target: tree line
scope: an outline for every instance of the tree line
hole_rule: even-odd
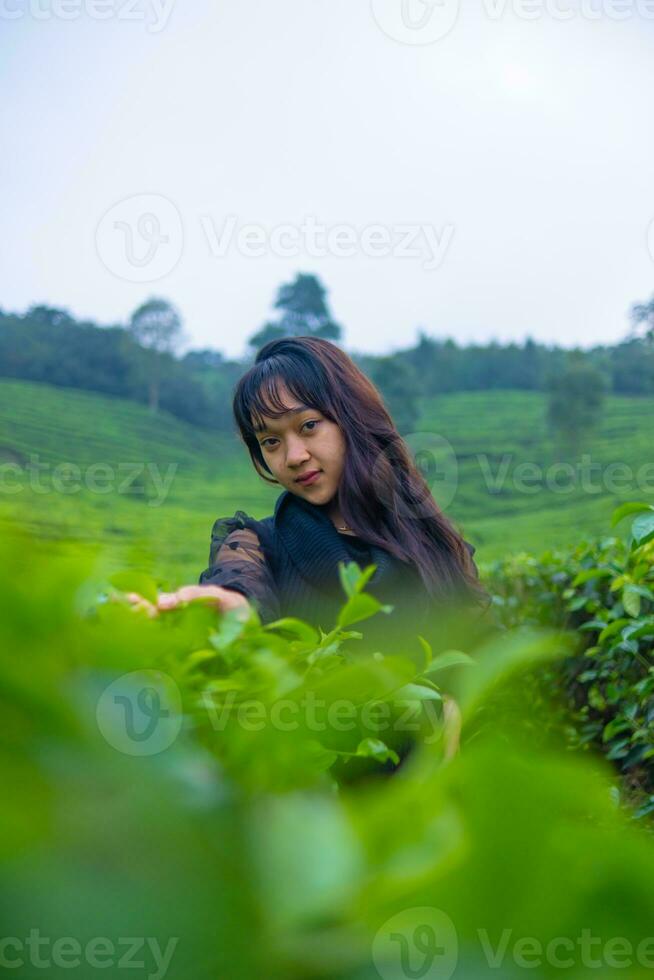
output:
[[[128,398],[148,405],[154,414],[161,409],[195,425],[226,431],[232,429],[231,398],[234,385],[264,343],[281,336],[318,335],[342,344],[343,328],[332,317],[325,288],[315,275],[298,274],[294,281],[281,285],[273,305],[275,315],[248,338],[248,349],[242,358],[230,359],[214,348],[178,353],[184,337],[182,316],[171,302],[154,296],[134,311],[128,323],[103,326],[93,321],[75,319],[65,309],[36,304],[23,313],[0,312],[0,376],[88,390]],[[551,392],[567,388],[566,377],[583,378],[585,389],[639,396],[654,395],[654,299],[632,307],[632,329],[619,344],[572,351],[554,345],[548,346],[528,338],[522,343],[458,344],[453,338],[435,338],[420,330],[416,344],[385,356],[349,351],[354,360],[379,387],[401,431],[409,431],[418,416],[418,398],[458,391],[517,389]]]

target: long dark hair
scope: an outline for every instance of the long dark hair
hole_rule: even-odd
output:
[[[234,417],[257,472],[268,482],[277,484],[262,454],[254,426],[265,415],[276,419],[289,410],[280,397],[280,382],[303,404],[315,408],[341,428],[347,446],[338,495],[339,510],[349,527],[362,538],[385,549],[394,556],[417,567],[428,594],[438,599],[462,592],[485,604],[488,598],[480,583],[470,554],[461,535],[436,504],[426,482],[412,460],[410,451],[398,432],[378,390],[344,351],[326,339],[306,336],[280,338],[264,345],[258,352],[254,363],[236,385],[233,403]]]

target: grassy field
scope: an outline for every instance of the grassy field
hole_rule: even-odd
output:
[[[196,580],[206,561],[213,519],[241,509],[258,518],[271,513],[280,488],[266,486],[252,468],[244,448],[236,436],[221,436],[191,427],[166,414],[154,417],[144,408],[128,401],[30,383],[0,380],[0,520],[33,528],[46,547],[63,540],[95,549],[111,567],[128,563],[155,575],[166,586]],[[476,548],[480,565],[512,551],[541,551],[553,545],[573,544],[582,536],[605,535],[611,510],[622,499],[654,499],[654,401],[646,399],[610,398],[599,431],[582,446],[566,470],[544,427],[545,400],[538,392],[497,391],[452,394],[424,401],[422,418],[408,440],[439,503]],[[39,557],[27,555],[26,564]]]
[[[491,392],[457,393],[434,399],[425,404],[421,428],[443,434],[451,442],[458,466],[456,494],[447,510],[479,550],[480,561],[489,560],[517,550],[541,552],[550,546],[575,544],[583,536],[606,535],[613,508],[621,501],[635,499],[654,501],[654,401],[648,398],[609,397],[599,429],[572,454],[560,452],[546,431],[546,398],[538,392],[501,391]]]

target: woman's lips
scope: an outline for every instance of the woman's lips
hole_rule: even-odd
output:
[[[321,475],[322,471],[318,471],[304,479],[298,479],[297,481],[300,485],[305,486],[313,484]]]

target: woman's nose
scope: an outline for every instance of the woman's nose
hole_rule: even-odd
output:
[[[286,457],[287,465],[290,467],[298,466],[309,458],[311,457],[302,440],[293,440],[288,443]]]

